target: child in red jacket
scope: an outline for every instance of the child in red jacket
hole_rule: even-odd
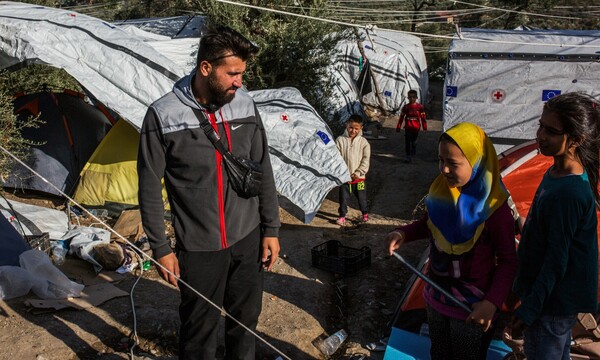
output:
[[[409,90],[408,95],[409,103],[403,106],[397,126],[396,131],[399,132],[404,122],[405,136],[405,145],[406,157],[404,161],[406,163],[411,162],[411,157],[415,155],[416,151],[416,142],[421,125],[424,131],[427,131],[426,117],[423,105],[416,102],[418,97],[416,90]]]

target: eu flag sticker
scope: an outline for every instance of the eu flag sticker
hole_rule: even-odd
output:
[[[317,134],[321,139],[324,143],[326,145],[331,141],[328,135],[325,133],[319,130],[318,129]]]
[[[457,86],[447,86],[446,89],[446,96],[451,97],[457,97]]]
[[[542,93],[542,101],[546,102],[556,96],[561,94],[561,90],[543,90]]]

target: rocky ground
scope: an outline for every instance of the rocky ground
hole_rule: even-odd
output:
[[[356,202],[352,202],[348,224],[342,228],[334,223],[337,217],[337,188],[329,194],[315,219],[308,225],[303,224],[282,210],[281,256],[272,272],[265,274],[265,289],[258,333],[265,343],[259,340],[257,359],[274,359],[279,355],[273,347],[291,359],[318,359],[323,357],[313,344],[317,339],[343,328],[349,333],[348,339],[333,358],[340,359],[359,359],[361,354],[370,359],[383,359],[383,352],[369,351],[365,345],[385,337],[409,273],[397,260],[385,254],[383,240],[389,231],[417,216],[419,204],[437,173],[437,139],[440,133],[440,121],[429,121],[429,131],[419,134],[416,158],[410,163],[404,164],[404,134],[395,132],[396,118],[381,117],[383,128],[378,139],[370,140],[372,148],[371,169],[368,175],[367,186],[370,209],[369,223],[360,223]],[[139,344],[134,351],[136,358],[159,359],[176,359],[178,319],[178,291],[159,279],[155,269],[144,273],[133,290],[136,277],[128,276],[116,283],[117,287],[130,293],[132,297],[120,297],[86,310],[67,309],[37,314],[24,305],[25,297],[0,302],[0,359],[126,359],[135,324]],[[367,246],[371,252],[371,264],[352,276],[340,276],[311,266],[311,248],[330,240],[337,240],[344,246],[359,249]],[[402,253],[415,263],[425,246],[422,241],[404,246]]]

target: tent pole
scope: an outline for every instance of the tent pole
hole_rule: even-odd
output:
[[[384,105],[385,104],[381,95],[378,84],[375,77],[373,72],[372,67],[369,67],[369,74],[371,78],[379,104],[381,109],[382,115],[387,116],[387,112]],[[363,59],[368,60],[365,54],[362,42],[359,34],[357,28],[353,28],[357,37],[357,44],[360,52]],[[368,31],[367,34],[368,36]]]
[[[408,262],[400,255],[394,250],[393,255],[399,260],[406,266],[416,275],[440,292],[450,300],[468,313],[472,313],[472,309],[463,303],[454,296],[434,282],[428,277]]]

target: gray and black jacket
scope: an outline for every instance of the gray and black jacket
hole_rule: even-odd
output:
[[[193,73],[176,82],[172,91],[155,102],[149,107],[142,126],[138,157],[139,201],[143,225],[156,259],[172,252],[165,235],[164,216],[164,206],[161,193],[163,177],[168,195],[178,249],[189,251],[218,251],[233,245],[260,225],[264,236],[277,236],[280,225],[278,204],[264,127],[252,98],[244,91],[237,91],[233,100],[214,113],[218,131],[226,148],[228,143],[224,126],[228,126],[231,151],[234,155],[250,158],[261,163],[264,171],[262,192],[259,196],[247,199],[238,196],[229,183],[225,169],[217,160],[220,155],[201,128],[193,108],[199,109],[209,116],[207,109],[197,103],[191,89]]]

